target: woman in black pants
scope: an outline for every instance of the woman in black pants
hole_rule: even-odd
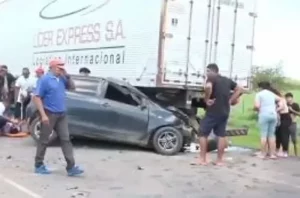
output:
[[[289,113],[286,113],[286,111],[282,111],[281,113],[280,111],[280,124],[277,131],[276,132],[276,143],[277,155],[280,157],[288,157],[289,145],[289,138],[291,133],[290,131],[290,127],[292,123],[292,120]],[[282,153],[280,153],[280,148],[282,145]]]
[[[278,109],[278,112],[280,116],[280,124],[277,129],[276,132],[276,145],[277,155],[280,157],[288,157],[289,145],[289,138],[291,133],[290,131],[290,127],[292,123],[292,119],[289,113],[289,110],[286,99],[281,96],[280,92],[273,88],[270,88],[270,92],[271,91],[282,99],[280,102],[283,104],[280,106],[284,107],[282,109]],[[280,149],[282,146],[282,152],[281,154]]]

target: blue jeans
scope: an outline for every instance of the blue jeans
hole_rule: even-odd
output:
[[[265,113],[263,114],[259,114],[259,119],[258,121],[260,129],[261,134],[261,138],[271,138],[275,137],[275,133],[277,124],[277,117],[276,113]]]

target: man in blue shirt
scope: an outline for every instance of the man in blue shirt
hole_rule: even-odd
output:
[[[77,166],[75,166],[75,162],[74,158],[73,149],[69,136],[65,99],[66,95],[66,89],[70,90],[75,89],[74,83],[66,73],[65,71],[64,64],[61,60],[51,60],[50,63],[50,69],[48,73],[41,77],[37,84],[33,99],[35,104],[36,105],[41,117],[41,128],[40,139],[37,145],[37,148],[35,160],[35,172],[41,174],[50,174],[50,172],[44,164],[44,158],[49,139],[49,137],[54,129],[60,139],[62,150],[67,163],[67,171],[69,176],[73,176],[82,174],[84,172]]]

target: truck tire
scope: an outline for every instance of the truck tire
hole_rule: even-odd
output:
[[[155,133],[152,140],[152,144],[156,152],[162,155],[174,155],[178,153],[182,149],[183,145],[183,137],[182,133],[175,128],[173,127],[161,127],[163,128],[159,128]]]
[[[38,142],[39,141],[40,127],[41,125],[40,118],[41,117],[37,116],[31,121],[29,128],[30,133],[32,138],[33,138],[35,142]],[[50,145],[54,143],[57,139],[57,135],[53,130],[51,134],[52,135],[50,135],[48,144],[50,144]]]

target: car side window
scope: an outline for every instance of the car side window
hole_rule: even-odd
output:
[[[133,98],[132,94],[128,91],[126,89],[122,90],[122,89],[123,88],[119,89],[111,85],[108,85],[107,88],[106,93],[104,97],[104,98],[115,101],[122,103],[123,103],[134,106],[138,106],[141,104],[134,98]]]

